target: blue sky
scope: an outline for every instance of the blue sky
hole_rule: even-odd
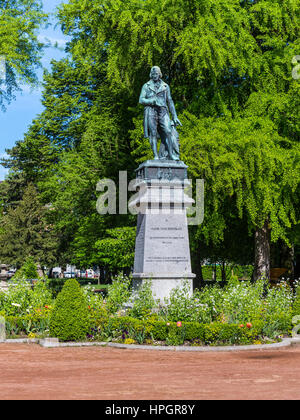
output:
[[[17,140],[22,140],[24,135],[32,121],[43,109],[41,102],[41,88],[32,90],[27,86],[23,86],[23,92],[16,95],[16,99],[9,104],[5,113],[0,110],[0,157],[5,156],[5,149],[11,148]],[[63,47],[67,39],[60,30],[60,28],[55,26],[57,22],[53,15],[50,20],[51,26],[40,30],[39,37],[41,41],[47,39],[53,43],[57,42],[59,46]],[[45,49],[44,55],[42,61],[43,67],[50,69],[50,63],[51,59],[59,59],[66,56],[61,48],[50,47]],[[50,13],[54,13],[57,6],[64,2],[61,0],[43,0],[44,12]],[[6,174],[6,170],[0,164],[0,180],[3,180]],[[43,70],[38,71],[40,83],[42,80]]]

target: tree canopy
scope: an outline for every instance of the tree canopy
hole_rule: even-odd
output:
[[[38,197],[36,189],[33,184],[29,184],[26,189],[20,202],[16,208],[11,208],[2,216],[1,223],[2,232],[0,234],[0,240],[1,258],[7,263],[20,268],[28,257],[30,257],[39,264],[48,266],[56,262],[56,237],[53,226],[47,220],[47,213],[49,209],[42,205]]]
[[[118,182],[118,171],[128,170],[128,178],[132,180],[137,163],[151,157],[151,150],[142,133],[142,107],[137,104],[142,85],[148,80],[150,69],[153,65],[160,65],[164,79],[170,86],[182,126],[180,130],[181,158],[188,164],[190,177],[205,179],[205,217],[202,225],[191,228],[193,261],[212,256],[226,243],[226,252],[221,253],[224,260],[238,259],[235,232],[242,232],[250,241],[244,240],[243,258],[259,265],[270,239],[275,243],[283,239],[290,247],[296,243],[295,234],[299,228],[299,110],[299,80],[292,77],[293,59],[299,52],[299,6],[296,0],[95,0],[73,0],[60,5],[58,19],[63,31],[71,40],[66,47],[70,58],[53,63],[51,72],[45,72],[43,96],[44,112],[34,120],[23,140],[7,153],[11,156],[4,164],[11,169],[6,188],[6,206],[13,195],[21,197],[28,181],[38,185],[42,202],[53,206],[52,221],[60,235],[59,255],[82,264],[110,264],[113,249],[119,250],[126,232],[130,240],[136,219],[130,215],[103,216],[96,214],[96,183],[104,177]],[[124,268],[124,261],[131,265],[129,241],[124,249],[124,258],[115,259],[114,267]],[[268,273],[266,260],[258,274]],[[266,252],[264,259],[268,260],[271,256]]]
[[[21,84],[29,84],[33,86],[37,83],[36,71],[40,64],[43,44],[38,39],[38,30],[41,25],[46,22],[47,15],[42,10],[42,5],[40,0],[0,0],[0,58],[1,62],[0,87],[0,105],[3,109],[5,104],[13,98],[14,93],[19,89]]]

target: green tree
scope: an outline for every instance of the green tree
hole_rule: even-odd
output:
[[[0,55],[1,65],[6,74],[0,74],[0,106],[4,109],[4,104],[12,99],[14,92],[20,88],[20,84],[25,83],[34,86],[37,82],[36,69],[40,66],[40,62],[43,45],[38,39],[37,31],[42,24],[46,22],[47,15],[42,10],[42,6],[40,0],[0,0]]]
[[[27,258],[31,257],[37,264],[49,266],[56,262],[56,236],[52,226],[47,220],[47,215],[48,209],[40,203],[39,197],[36,189],[33,184],[29,184],[24,193],[22,200],[15,208],[10,208],[6,214],[4,214],[1,220],[0,243],[0,258],[7,263],[17,267],[21,267]]]
[[[269,276],[269,244],[271,239],[275,242],[280,238],[289,243],[289,229],[298,223],[300,169],[299,166],[300,144],[291,142],[279,136],[276,128],[270,121],[262,119],[258,126],[256,119],[247,118],[239,119],[224,118],[219,120],[205,119],[199,120],[189,114],[185,114],[182,135],[182,148],[184,152],[184,158],[193,177],[205,179],[205,223],[198,228],[198,234],[205,238],[206,242],[221,243],[224,239],[224,234],[230,222],[227,209],[241,219],[246,216],[249,232],[255,232],[255,263],[257,271],[256,277],[263,275]],[[232,236],[230,240],[240,242],[237,236]]]
[[[99,261],[94,245],[102,236],[107,228],[112,228],[120,223],[124,225],[122,218],[102,217],[96,213],[96,186],[99,180],[105,177],[118,181],[118,170],[128,167],[129,143],[122,133],[122,127],[117,110],[113,109],[113,100],[110,96],[104,83],[99,83],[103,79],[101,63],[90,71],[68,60],[52,63],[52,73],[45,72],[43,102],[45,109],[33,122],[23,141],[17,142],[15,147],[7,151],[10,157],[2,162],[10,171],[9,179],[2,188],[6,191],[4,205],[8,206],[19,200],[28,181],[38,183],[43,203],[52,203],[51,222],[57,227],[59,244],[59,257],[62,264],[71,260],[82,266],[98,265]]]
[[[34,261],[34,259],[30,256],[26,258],[26,260],[20,269],[16,272],[14,276],[14,280],[21,279],[36,279],[40,276],[38,276],[37,266]]]
[[[128,274],[132,268],[134,263],[135,239],[136,231],[136,227],[119,227],[112,229],[108,229],[106,232],[106,237],[95,242],[95,246],[98,251],[98,257],[99,261],[102,261],[105,266],[109,267],[112,272],[117,272],[122,270]]]
[[[294,240],[291,233],[299,222],[299,81],[292,79],[292,58],[299,52],[299,9],[297,0],[188,0],[100,0],[90,1],[75,0],[60,6],[58,18],[64,32],[72,38],[68,46],[70,60],[54,63],[52,72],[45,75],[44,103],[46,110],[11,156],[12,172],[21,179],[38,179],[44,203],[53,202],[53,222],[61,235],[65,255],[88,253],[93,260],[97,254],[95,246],[97,235],[114,228],[131,226],[132,219],[123,217],[106,218],[93,230],[95,206],[95,184],[100,178],[109,177],[116,181],[118,170],[129,169],[132,175],[137,163],[151,156],[149,144],[142,136],[142,108],[137,105],[141,87],[148,78],[151,65],[160,65],[164,78],[172,87],[173,98],[184,125],[180,133],[182,158],[189,166],[189,172],[193,178],[202,177],[206,180],[205,220],[196,233],[196,240],[192,245],[195,257],[202,243],[212,244],[215,250],[229,243],[230,233],[239,231],[255,239],[256,253],[256,277],[269,272],[269,243],[282,238],[291,246]],[[92,245],[88,249],[83,246],[86,233],[92,234]],[[237,258],[233,248],[225,258]]]

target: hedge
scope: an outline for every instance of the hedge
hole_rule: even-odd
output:
[[[183,322],[179,328],[176,322],[168,322],[153,320],[138,320],[127,316],[116,318],[109,318],[98,323],[97,328],[104,336],[107,336],[137,339],[143,333],[144,340],[151,339],[157,341],[165,341],[171,344],[182,344],[185,340],[193,342],[200,342],[208,345],[217,343],[221,345],[224,344],[249,344],[260,338],[262,335],[264,324],[262,321],[257,321],[250,327],[233,324],[229,324],[217,322],[209,324],[202,324],[195,322]]]
[[[132,339],[141,344],[149,340],[164,342],[169,345],[179,345],[188,340],[192,344],[219,345],[250,344],[267,334],[267,325],[262,321],[253,322],[251,328],[235,324],[231,324],[216,322],[209,324],[203,324],[195,322],[183,322],[179,328],[176,322],[171,322],[159,321],[155,319],[141,320],[126,316],[121,317],[115,317],[98,319],[97,321],[90,319],[90,331],[97,331],[102,338]],[[6,327],[8,335],[13,335],[28,334],[29,332],[42,333],[49,329],[49,314],[39,316],[35,315],[31,315],[20,317],[6,317]],[[291,325],[285,322],[278,320],[278,333],[289,333],[291,329]]]

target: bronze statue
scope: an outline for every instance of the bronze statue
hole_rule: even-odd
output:
[[[182,125],[177,116],[174,104],[171,95],[169,86],[162,79],[162,74],[160,68],[156,66],[151,68],[150,79],[143,87],[140,96],[139,103],[145,106],[144,113],[144,136],[149,139],[154,155],[154,159],[179,160],[179,137],[176,128],[177,125]],[[161,140],[161,144],[159,154],[157,152],[157,140],[159,134]],[[169,112],[171,113],[172,121],[170,120]]]

